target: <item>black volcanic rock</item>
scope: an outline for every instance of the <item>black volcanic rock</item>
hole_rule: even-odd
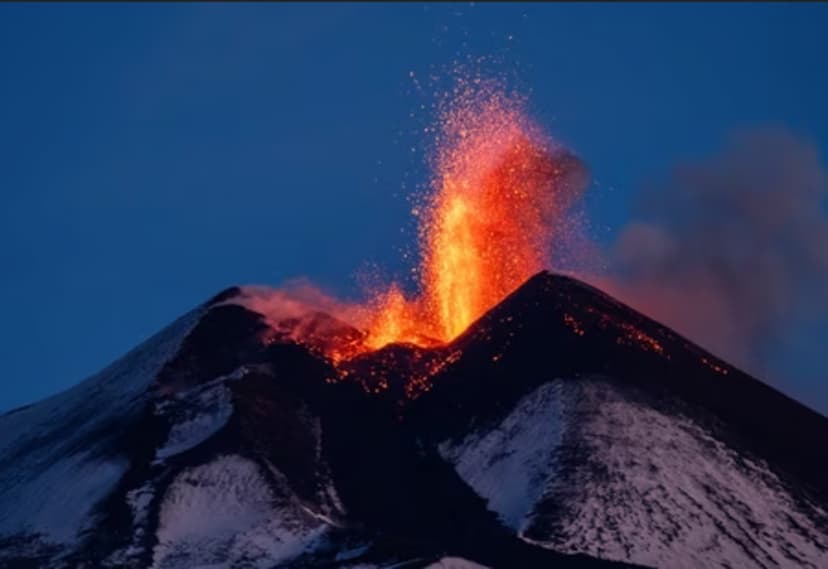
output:
[[[174,358],[167,362],[156,378],[157,388],[163,393],[176,392],[203,382],[229,373],[251,359],[261,348],[263,334],[268,329],[263,317],[237,305],[226,304],[211,307],[200,320],[197,326],[188,334]]]
[[[828,420],[707,353],[680,336],[591,287],[571,278],[542,273],[528,281],[448,346],[393,345],[334,364],[326,355],[332,346],[358,347],[364,333],[319,312],[274,323],[243,306],[240,288],[227,289],[93,378],[62,394],[0,417],[0,566],[179,568],[208,565],[226,567],[612,567],[622,562],[661,567],[822,567],[828,553],[826,458]]]

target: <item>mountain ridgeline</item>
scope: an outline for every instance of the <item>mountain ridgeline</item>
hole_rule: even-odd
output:
[[[362,332],[328,315],[313,312],[275,324],[240,301],[243,289],[231,288],[189,313],[103,371],[62,394],[0,416],[0,567],[262,568],[410,568],[813,567],[828,565],[828,420],[594,288],[569,277],[540,272],[448,344],[428,348],[398,344],[336,362],[324,355],[328,342],[358,341]]]

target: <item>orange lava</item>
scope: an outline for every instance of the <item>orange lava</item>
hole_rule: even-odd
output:
[[[422,259],[418,271],[420,294],[408,298],[396,283],[377,294],[370,303],[366,347],[373,350],[395,341],[426,345],[450,341],[533,274],[549,266],[552,238],[577,189],[568,182],[570,160],[557,149],[526,113],[523,99],[508,93],[497,84],[477,78],[459,81],[449,100],[438,111],[431,191],[413,213],[419,218],[419,234]]]

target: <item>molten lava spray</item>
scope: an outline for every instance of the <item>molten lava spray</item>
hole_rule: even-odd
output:
[[[429,347],[449,342],[531,276],[568,256],[580,259],[583,242],[580,219],[571,209],[586,186],[585,170],[579,160],[554,143],[528,115],[524,98],[506,89],[503,82],[460,70],[453,75],[454,87],[437,106],[435,126],[425,130],[434,136],[430,162],[432,175],[427,191],[417,197],[413,213],[419,224],[420,263],[415,271],[419,292],[409,296],[398,283],[370,288],[367,302],[354,304],[336,299],[303,281],[274,292],[247,287],[239,301],[250,309],[265,315],[270,325],[270,341],[287,340],[302,343],[338,364],[395,342]]]
[[[508,93],[498,82],[477,78],[459,79],[450,97],[439,107],[432,167],[433,171],[430,191],[412,213],[418,217],[422,260],[418,272],[421,295],[408,299],[396,283],[378,294],[370,304],[367,344],[373,350],[393,342],[408,342],[423,345],[450,341],[528,278],[549,265],[553,237],[564,220],[564,214],[583,187],[572,175],[576,161],[556,147],[526,114],[524,98]]]

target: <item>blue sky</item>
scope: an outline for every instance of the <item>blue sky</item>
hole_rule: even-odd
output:
[[[275,283],[303,275],[341,294],[354,293],[352,274],[368,261],[402,272],[399,250],[412,244],[406,194],[426,177],[420,146],[427,142],[412,134],[421,123],[424,96],[413,88],[409,72],[424,76],[468,56],[500,56],[530,96],[532,111],[554,136],[583,157],[595,177],[588,202],[596,238],[609,241],[627,220],[638,190],[679,161],[714,153],[732,131],[756,125],[782,125],[814,142],[824,158],[828,149],[828,80],[824,71],[828,42],[828,5],[729,5],[475,4],[242,5],[189,3],[173,5],[97,4],[71,5],[1,4],[0,13],[0,293],[6,301],[0,333],[0,410],[52,394],[95,372],[188,309],[224,287],[237,283]],[[784,389],[815,407],[828,410],[828,382],[822,381],[823,364]]]

